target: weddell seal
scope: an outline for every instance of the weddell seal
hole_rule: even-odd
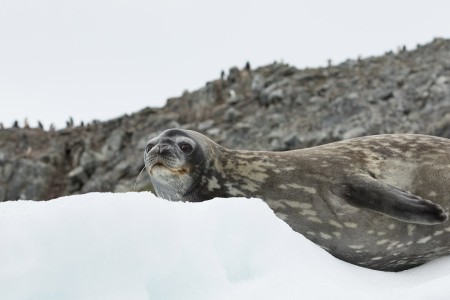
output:
[[[169,129],[149,141],[144,154],[145,166],[158,196],[169,200],[199,202],[218,197],[255,197],[263,199],[275,213],[295,230],[323,248],[336,257],[353,264],[377,270],[398,271],[414,267],[436,258],[450,253],[450,224],[447,220],[450,203],[450,139],[422,135],[400,134],[369,136],[304,149],[282,152],[230,150],[219,145],[200,133],[187,130]]]

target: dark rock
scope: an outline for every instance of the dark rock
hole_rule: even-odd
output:
[[[6,190],[6,195],[3,201],[8,200],[26,200],[30,199],[37,200],[44,198],[46,196],[48,187],[51,183],[49,179],[52,172],[51,167],[41,162],[37,161],[37,162],[25,159],[20,159],[20,160],[13,162],[14,166],[13,171],[6,187],[1,187]]]
[[[236,67],[234,67],[229,70],[229,72],[228,81],[233,84],[234,83],[238,82],[240,78],[240,70]]]
[[[237,104],[235,103],[239,102],[239,100],[238,96],[237,96],[235,91],[232,89],[230,89],[227,94],[227,100],[226,98],[227,103],[233,104]]]
[[[290,150],[295,149],[300,147],[303,141],[303,139],[299,137],[297,133],[294,132],[289,134],[283,139],[284,146],[285,144],[285,149],[283,150]]]
[[[197,127],[199,131],[205,131],[213,126],[214,122],[215,121],[210,119],[205,121],[204,121],[198,124],[198,127]]]
[[[104,122],[97,121],[77,127],[69,120],[70,128],[57,131],[52,124],[50,131],[43,130],[43,126],[36,128],[20,129],[17,121],[12,128],[0,129],[0,201],[23,199],[43,200],[69,194],[99,191],[128,191],[152,188],[145,172],[138,178],[143,166],[143,152],[148,141],[166,129],[177,127],[202,131],[221,144],[229,148],[256,150],[286,150],[308,147],[369,134],[396,133],[414,133],[431,134],[450,138],[450,40],[437,39],[412,51],[403,51],[399,54],[389,53],[383,56],[349,60],[341,64],[322,68],[300,70],[280,62],[258,68],[231,69],[226,80],[224,72],[221,79],[213,80],[198,90],[191,92],[185,91],[180,97],[169,99],[164,108],[147,108],[135,113]]]
[[[75,192],[80,190],[84,184],[89,180],[88,176],[83,168],[84,167],[78,166],[70,172],[68,173],[69,183],[68,192],[71,193],[75,193]]]
[[[242,115],[236,108],[232,107],[229,107],[224,113],[224,120],[225,122],[234,123],[237,119],[238,118]]]

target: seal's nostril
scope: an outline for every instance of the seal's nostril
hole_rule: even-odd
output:
[[[170,145],[166,144],[162,144],[158,146],[159,148],[159,154],[164,154],[168,152],[169,152],[170,148]]]

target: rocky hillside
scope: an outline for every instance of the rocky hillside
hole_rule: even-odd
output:
[[[142,156],[146,142],[164,129],[178,127],[200,131],[224,146],[243,149],[285,150],[312,146],[358,136],[385,133],[425,133],[450,138],[450,40],[437,39],[412,51],[389,52],[382,56],[347,61],[339,65],[322,68],[300,70],[286,64],[276,63],[255,69],[248,67],[231,69],[219,79],[208,82],[203,88],[193,92],[185,92],[181,97],[169,99],[165,107],[158,109],[146,108],[136,113],[105,122],[97,122],[81,127],[73,127],[54,132],[31,128],[21,129],[0,129],[0,201],[22,199],[44,200],[63,195],[100,191],[128,191],[133,189],[142,165]],[[152,188],[145,172],[137,183],[137,190]]]

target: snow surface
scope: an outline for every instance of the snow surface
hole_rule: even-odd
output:
[[[450,257],[441,258],[414,269],[398,273],[389,273],[370,270],[348,264],[335,258],[294,231],[276,216],[261,200],[240,198],[216,199],[202,203],[175,203],[157,198],[148,192],[119,194],[97,193],[65,197],[46,202],[20,201],[0,203],[0,299],[172,299],[393,299],[450,299]]]

